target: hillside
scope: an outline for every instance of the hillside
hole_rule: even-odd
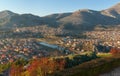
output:
[[[30,14],[17,14],[7,10],[5,11],[0,12],[0,24],[1,28],[6,28],[23,27],[35,26],[42,25],[47,25],[49,27],[55,28],[59,28],[70,31],[74,32],[76,31],[81,32],[79,31],[84,31],[95,30],[97,28],[103,28],[104,30],[107,29],[115,27],[117,27],[119,30],[120,26],[120,12],[119,7],[120,9],[120,3],[117,4],[109,8],[104,10],[98,11],[87,9],[78,10],[74,12],[68,13],[62,13],[54,14],[42,17],[37,16]]]
[[[7,10],[0,12],[0,26],[5,28],[9,28],[7,27],[12,28],[13,26],[13,28],[18,26],[19,27],[24,26],[22,27],[27,26],[40,25],[42,22],[41,18],[37,16],[30,14],[20,14],[22,15],[18,14],[17,14]]]
[[[110,16],[114,18],[120,19],[120,8],[119,10],[120,6],[120,3],[119,3],[115,5],[110,8],[106,9],[107,10],[102,10],[102,13],[105,15]]]

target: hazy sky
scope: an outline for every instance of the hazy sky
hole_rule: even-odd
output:
[[[7,10],[9,10],[20,14],[25,13],[31,13],[36,15],[43,16],[55,13],[71,12],[81,9],[87,9],[85,8],[96,10],[100,10],[108,8],[120,2],[120,0],[0,0],[0,11]]]

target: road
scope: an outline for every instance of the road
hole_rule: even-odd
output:
[[[120,67],[117,68],[112,71],[111,72],[100,75],[101,76],[120,76]]]

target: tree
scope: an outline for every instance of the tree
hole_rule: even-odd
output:
[[[119,54],[120,54],[120,49],[119,49],[115,47],[116,48],[111,48],[110,53],[114,55]]]
[[[12,64],[12,65],[9,72],[9,76],[22,76],[23,70],[23,66],[19,66],[19,65]]]

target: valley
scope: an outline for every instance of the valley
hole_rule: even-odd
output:
[[[119,3],[109,8],[99,11],[88,9],[76,10],[78,11],[63,13],[58,13],[45,16],[41,17],[36,15],[30,14],[19,14],[8,10],[2,11],[0,13],[0,68],[0,76],[100,76],[109,76],[113,74],[117,74],[119,76],[120,74],[118,71],[120,66],[120,12],[119,7],[120,9],[120,3]],[[114,68],[118,68],[116,73],[116,70],[113,70]],[[111,73],[105,74],[107,72]],[[112,69],[113,71],[111,72],[110,72]]]

